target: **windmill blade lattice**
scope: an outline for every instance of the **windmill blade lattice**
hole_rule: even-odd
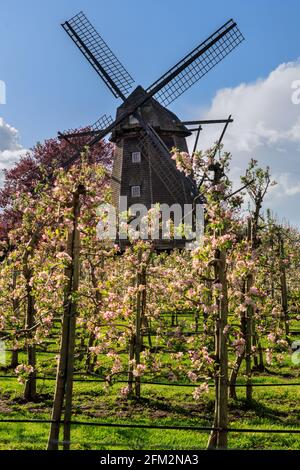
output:
[[[197,47],[167,72],[158,80],[151,85],[147,90],[153,97],[163,105],[167,106],[183,93],[207,73],[244,40],[244,37],[238,28],[236,23],[231,19]]]
[[[104,114],[102,117],[101,117],[90,126],[90,129],[93,131],[98,131],[106,129],[107,127],[113,123],[113,118],[109,115]]]
[[[74,137],[90,135],[96,134],[101,131],[103,131],[114,122],[112,117],[109,115],[104,114],[103,116],[102,116],[96,121],[92,124],[84,127],[80,129],[71,129],[67,132],[63,133],[59,133],[61,137]],[[81,130],[83,129],[89,129],[87,130]]]
[[[98,74],[106,84],[116,98],[120,97],[123,99],[129,92],[134,82],[134,80],[117,58],[103,39],[86,17],[82,11],[61,25],[67,33],[78,47],[82,53],[87,59]]]

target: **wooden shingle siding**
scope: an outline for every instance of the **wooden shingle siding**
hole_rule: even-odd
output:
[[[178,171],[174,161],[169,157],[157,153],[154,148],[143,136],[143,131],[138,123],[127,119],[113,131],[111,139],[116,145],[114,155],[113,176],[119,179],[122,183],[112,182],[113,203],[118,207],[120,196],[127,196],[128,206],[138,203],[144,204],[148,209],[155,203],[172,205],[178,202],[182,207],[184,203],[192,203],[194,198],[191,181]],[[186,127],[182,124],[175,114],[166,109],[152,98],[140,111],[144,120],[153,127],[159,136],[170,150],[175,147],[182,151],[188,152],[186,137],[191,134]],[[139,86],[117,110],[117,119],[123,111],[146,92]],[[131,186],[140,186],[140,197],[131,197]],[[137,163],[132,162],[132,152],[141,152],[141,161]],[[168,181],[173,183],[173,187],[169,188]],[[164,241],[161,245],[165,247],[169,244]],[[140,144],[143,138],[143,145]]]

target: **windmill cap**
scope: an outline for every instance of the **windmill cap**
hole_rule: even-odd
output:
[[[141,106],[140,111],[143,119],[155,129],[161,131],[173,134],[177,134],[185,137],[191,134],[189,130],[184,126],[176,115],[163,106],[153,98],[150,98],[145,104]],[[143,98],[147,96],[147,92],[139,85],[118,108],[116,118],[119,119],[123,113],[129,113],[131,108],[134,112],[136,106]],[[111,140],[115,141],[119,135],[134,129],[141,128],[139,123],[133,119],[127,118],[118,126],[113,131]]]

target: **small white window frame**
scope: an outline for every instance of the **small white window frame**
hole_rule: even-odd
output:
[[[138,185],[133,185],[135,186],[131,186],[131,197],[135,198],[136,197],[140,197],[141,193],[141,187]]]
[[[132,153],[131,155],[132,163],[141,163],[141,152],[137,151],[133,152]]]

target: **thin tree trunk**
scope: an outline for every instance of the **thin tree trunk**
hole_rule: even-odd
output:
[[[195,314],[195,332],[197,333],[199,330],[199,314],[198,310]]]
[[[138,291],[137,293],[136,314],[136,321],[135,344],[135,363],[137,367],[140,363],[140,356],[142,345],[141,329],[142,323],[142,292]],[[137,287],[142,284],[142,273],[140,272],[141,258],[142,254],[140,250],[139,255],[139,263],[137,277]],[[136,398],[140,399],[140,377],[136,375],[135,382],[135,392]]]
[[[90,332],[88,341],[87,354],[86,358],[85,367],[87,372],[93,372],[93,361],[94,353],[91,352],[90,349],[93,345],[95,340],[95,335],[91,332]]]
[[[263,349],[261,345],[260,341],[258,341],[258,348],[259,360],[259,364],[258,366],[260,371],[264,371],[265,370],[264,359],[263,353]]]
[[[241,364],[245,356],[244,352],[238,356],[237,357],[231,373],[230,375],[229,384],[229,395],[231,399],[237,400],[236,387],[236,383]]]
[[[17,349],[13,349],[11,357],[10,367],[14,369],[17,367],[18,363],[18,351]],[[13,297],[13,308],[14,316],[19,317],[19,301]],[[13,279],[12,286],[13,292],[15,291],[17,284],[17,279],[18,273],[16,269],[14,269],[13,274]]]
[[[89,350],[93,345],[96,339],[94,333],[90,332],[88,343],[88,347],[86,361],[86,367],[87,371],[91,372],[94,370],[97,360],[97,355]],[[96,302],[96,306],[94,312],[96,317],[98,310],[98,306],[101,301],[101,295],[98,289],[98,284],[97,279],[95,273],[95,266],[90,259],[91,275],[91,279],[93,288],[95,291]],[[103,273],[104,265],[104,257],[105,256],[101,255],[101,267]],[[101,274],[101,279],[103,277]]]
[[[128,391],[129,389],[128,397],[132,397],[133,393],[133,380],[134,382],[133,370],[132,361],[134,360],[135,354],[135,335],[133,334],[130,340],[129,347],[129,356],[128,375]]]
[[[218,378],[220,370],[220,349],[219,335],[220,331],[219,324],[219,315],[215,321],[215,329],[214,333],[215,341],[215,351],[214,355],[215,359],[215,380],[214,378],[215,386],[215,396],[214,413],[213,428],[218,428],[218,416],[219,384],[219,378]],[[210,434],[207,446],[208,449],[213,449],[217,448],[217,443],[218,435],[216,430],[212,430]],[[218,280],[218,271],[215,265],[215,279]]]
[[[152,348],[152,343],[151,330],[152,326],[151,324],[151,320],[145,317],[144,316],[144,321],[145,329],[147,333],[148,343],[149,347]]]
[[[245,357],[245,348],[244,351],[238,356],[237,357],[230,376],[229,383],[229,395],[231,399],[237,400],[236,387],[236,383],[238,375],[242,362]],[[240,327],[244,339],[246,336],[246,316],[244,312],[242,312],[241,317],[241,323]],[[242,291],[245,296],[246,288],[246,284],[244,281],[243,283]]]
[[[12,352],[11,357],[10,368],[11,368],[15,369],[18,365],[19,362],[18,357],[18,351],[19,350],[15,349]]]
[[[256,319],[252,318],[252,327],[253,335],[252,342],[255,352],[253,355],[253,361],[254,367],[257,371],[259,368],[259,363],[257,354],[258,340],[258,336],[256,332],[256,325],[255,320]]]
[[[67,358],[66,381],[65,402],[64,443],[63,447],[65,451],[70,449],[70,440],[72,405],[73,387],[74,365],[75,342],[76,336],[76,324],[77,304],[76,300],[71,300],[69,300],[69,320],[70,324],[69,331],[69,340]],[[77,225],[79,214],[79,197],[78,199],[78,204],[75,205],[75,220],[74,237],[72,258],[73,264],[73,277],[72,294],[76,293],[79,287],[80,267],[80,234]]]
[[[142,291],[138,290],[137,294],[136,309],[136,322],[135,345],[135,359],[136,367],[140,362],[140,356],[143,346],[143,341],[142,330],[146,325],[145,317],[146,301],[146,264],[142,264],[142,251],[140,250],[138,254],[139,263],[137,277],[137,288],[141,285],[144,286]],[[135,390],[136,398],[140,399],[141,389],[141,385],[140,376],[136,376],[135,381]],[[152,255],[149,255],[148,263],[150,260]]]
[[[251,362],[252,356],[252,325],[253,309],[252,305],[248,305],[246,315],[246,338],[245,351],[246,373],[246,397],[247,401],[251,402],[252,398],[252,360]],[[248,293],[253,284],[253,277],[251,273],[247,278],[246,285],[246,289]]]
[[[34,401],[36,397],[36,351],[34,343],[33,330],[35,322],[35,315],[34,298],[31,285],[32,273],[29,264],[29,260],[33,253],[34,249],[38,243],[43,225],[42,224],[38,224],[25,249],[22,259],[22,269],[25,280],[26,297],[27,297],[26,313],[25,328],[29,330],[28,335],[29,344],[27,348],[28,365],[32,366],[33,370],[25,384],[24,393],[24,398],[30,401]]]
[[[25,328],[29,330],[27,338],[29,342],[27,349],[27,359],[28,365],[33,368],[33,372],[30,373],[28,378],[26,381],[24,391],[24,398],[29,401],[34,401],[36,398],[36,350],[33,338],[33,329],[35,322],[35,315],[34,298],[32,292],[32,288],[30,284],[31,279],[32,275],[31,271],[28,266],[28,257],[24,259],[23,271],[26,283],[26,292],[27,300],[26,315],[26,319]]]
[[[289,340],[289,331],[290,333],[289,324],[288,300],[288,293],[286,277],[286,271],[284,263],[285,251],[284,246],[284,242],[280,233],[279,231],[279,238],[280,260],[280,277],[281,297],[281,301],[282,309],[284,317],[285,333],[286,339]]]

